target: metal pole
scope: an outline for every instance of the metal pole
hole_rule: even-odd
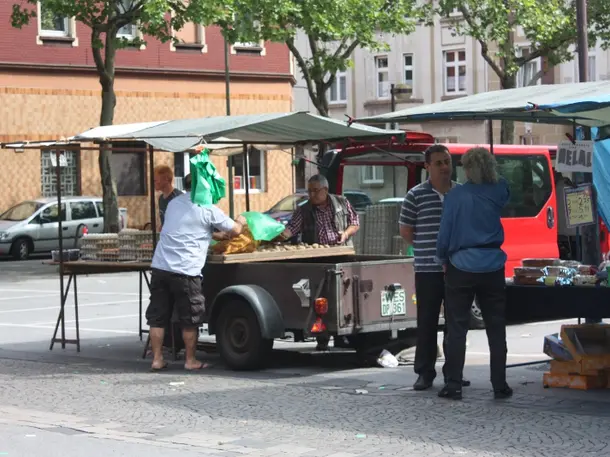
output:
[[[154,187],[154,149],[152,145],[148,145],[149,159],[149,177],[150,199],[150,211],[151,223],[152,239],[153,253],[156,248],[157,244],[157,237],[156,214],[156,207]]]
[[[579,82],[587,82],[589,78],[588,71],[588,51],[589,47],[588,40],[588,32],[587,5],[586,0],[576,0],[578,42],[578,50]],[[598,265],[601,259],[599,241],[599,228],[598,223],[591,225],[582,227],[582,259],[583,263],[593,265]],[[593,178],[592,173],[583,173],[583,183],[593,183]],[[583,131],[585,140],[591,140],[591,135],[590,128],[584,126]],[[595,191],[593,201],[596,201]]]
[[[225,71],[225,87],[226,109],[226,115],[231,116],[230,87],[230,78],[229,55],[229,44],[225,36],[224,41],[224,49]],[[234,169],[234,163],[232,155],[230,155],[227,160],[228,176],[228,180],[229,214],[230,218],[234,218],[234,179],[233,175]]]
[[[67,292],[64,292],[64,276],[63,231],[63,225],[62,218],[63,216],[61,208],[61,174],[60,159],[61,153],[59,149],[55,149],[56,163],[56,187],[58,211],[58,230],[59,252],[59,270],[61,309],[61,333],[62,349],[65,349],[65,303],[67,300]]]
[[[249,194],[250,187],[250,183],[249,164],[248,149],[248,145],[244,144],[243,147],[243,166],[244,170],[245,188],[245,197],[246,211],[250,211],[250,192]]]
[[[397,184],[396,167],[392,165],[392,179],[393,197],[397,197]],[[391,101],[391,111],[392,113],[396,111],[395,87],[395,85],[393,82],[390,87]],[[391,126],[392,130],[396,129],[396,123],[392,121]]]
[[[487,123],[488,131],[488,140],[490,148],[490,153],[494,155],[494,142],[493,125],[493,121],[492,119],[488,119]]]

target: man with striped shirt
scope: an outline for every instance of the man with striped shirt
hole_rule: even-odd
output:
[[[409,190],[402,205],[400,219],[400,234],[407,243],[413,246],[417,311],[417,343],[414,368],[418,378],[414,386],[414,390],[425,390],[431,387],[436,376],[435,364],[437,357],[437,332],[441,306],[444,300],[444,267],[435,261],[437,239],[440,226],[444,196],[458,183],[452,182],[452,161],[449,151],[445,146],[438,144],[428,148],[425,153],[425,167],[428,172],[429,179]],[[469,381],[463,381],[464,386],[470,385]],[[445,346],[446,337],[442,344]]]

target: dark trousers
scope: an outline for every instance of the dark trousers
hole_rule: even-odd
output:
[[[505,273],[504,269],[488,273],[471,273],[460,270],[449,264],[445,278],[445,317],[448,331],[445,352],[447,377],[449,386],[455,388],[461,388],[466,348],[466,339],[470,324],[471,306],[476,295],[481,310],[486,329],[490,354],[491,383],[495,391],[502,389],[506,386],[506,366],[507,354],[505,308],[506,301],[505,286]]]
[[[415,273],[415,282],[417,309],[417,343],[415,356],[414,369],[415,373],[426,378],[428,380],[433,380],[436,376],[435,364],[438,355],[437,344],[438,323],[440,314],[440,310],[444,300],[445,294],[445,287],[444,274],[441,272],[437,273]],[[446,351],[446,330],[443,342],[443,350]],[[446,375],[446,364],[443,368],[443,374]]]

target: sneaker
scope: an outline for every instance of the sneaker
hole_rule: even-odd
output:
[[[413,388],[414,390],[419,391],[427,390],[433,386],[433,380],[420,375],[415,383],[414,382]]]
[[[513,390],[507,385],[503,388],[498,390],[494,390],[494,398],[498,400],[507,399],[513,396]]]
[[[455,400],[461,400],[462,398],[462,390],[460,389],[453,388],[447,385],[446,385],[439,391],[438,396],[441,398],[445,398]]]

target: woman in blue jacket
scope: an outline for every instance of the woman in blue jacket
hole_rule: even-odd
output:
[[[505,310],[505,265],[507,257],[501,247],[504,241],[504,233],[501,221],[501,213],[510,196],[507,180],[498,177],[496,161],[493,155],[485,148],[473,148],[466,152],[461,160],[467,180],[463,185],[457,187],[445,196],[443,212],[437,244],[437,261],[444,265],[445,275],[445,317],[448,331],[446,357],[448,384],[438,393],[441,398],[462,399],[462,382],[466,348],[466,338],[469,327],[471,306],[476,296],[480,306],[485,324],[490,350],[491,381],[496,399],[503,399],[512,396],[512,389],[506,384],[506,360],[507,356]]]

